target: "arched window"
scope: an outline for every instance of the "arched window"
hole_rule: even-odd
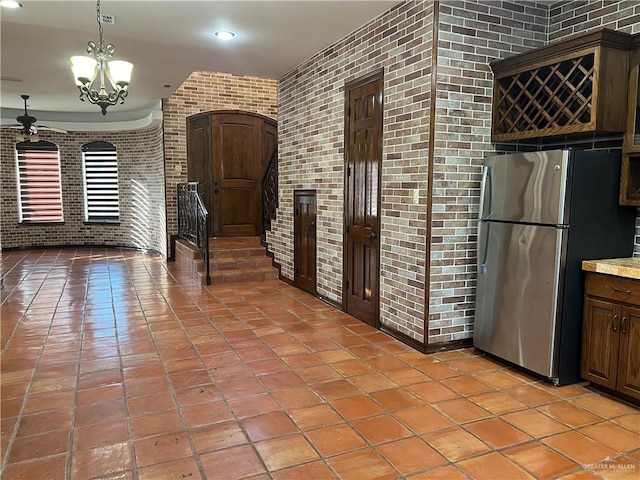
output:
[[[24,223],[63,222],[63,217],[61,187],[60,162],[58,148],[55,144],[46,141],[32,142],[27,141],[16,143],[16,155],[18,179],[19,209],[19,222]]]
[[[83,158],[83,167],[85,202],[85,222],[119,222],[118,164],[116,147],[110,143],[101,141],[94,141],[82,146]]]

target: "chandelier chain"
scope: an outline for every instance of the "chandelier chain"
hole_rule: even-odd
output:
[[[96,8],[97,12],[97,21],[99,29],[99,46],[100,50],[104,50],[103,29],[100,8],[100,0],[97,0],[97,4]]]

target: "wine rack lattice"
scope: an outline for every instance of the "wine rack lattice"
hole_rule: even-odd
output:
[[[555,134],[564,127],[586,124],[592,121],[592,110],[594,90],[594,52],[577,57],[496,79],[495,87],[496,89],[493,134],[506,136],[529,132],[538,131],[538,135],[545,135],[539,130],[547,130],[549,134]]]

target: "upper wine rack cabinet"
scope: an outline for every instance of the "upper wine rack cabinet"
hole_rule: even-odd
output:
[[[490,64],[494,74],[494,92],[492,114],[492,141],[497,142],[583,132],[623,133],[625,129],[625,115],[627,104],[629,53],[633,48],[633,36],[625,33],[604,29],[581,35]]]

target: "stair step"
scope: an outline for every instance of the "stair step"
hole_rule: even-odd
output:
[[[252,269],[243,269],[223,271],[211,271],[211,284],[225,284],[262,281],[276,279],[278,273],[277,269],[271,266]]]
[[[267,256],[266,249],[261,243],[260,237],[220,237],[209,239],[209,253],[211,284],[224,284],[270,280],[278,278],[278,270],[272,266],[272,259]],[[196,247],[188,242],[180,240],[176,242],[176,261],[182,269],[188,272],[194,278],[198,278],[201,284],[206,284],[206,273]]]
[[[266,256],[265,252],[263,250],[262,256],[248,257],[226,257],[210,258],[210,267],[212,271],[220,271],[242,269],[256,269],[262,267],[269,267],[273,264],[271,258]]]
[[[245,247],[225,249],[211,249],[211,246],[209,251],[210,259],[219,258],[228,258],[251,257],[257,257],[266,255],[266,251],[265,247],[259,246],[255,247]]]

